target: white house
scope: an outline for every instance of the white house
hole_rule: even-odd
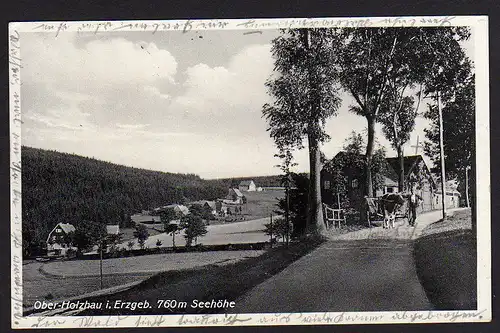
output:
[[[106,230],[108,235],[118,235],[120,232],[119,225],[106,225]]]
[[[239,190],[242,191],[256,191],[257,189],[257,188],[253,180],[243,180],[245,181],[241,181],[238,187]]]
[[[451,189],[446,189],[446,207],[449,208],[459,208],[460,202],[460,194],[457,190]],[[441,189],[438,189],[434,195],[435,205],[434,204],[435,209],[441,209],[442,207],[442,193]]]
[[[58,223],[52,230],[49,234],[47,238],[47,252],[48,256],[65,256],[70,249],[75,251],[78,249],[71,243],[71,234],[75,231],[75,227],[71,224],[67,223]]]

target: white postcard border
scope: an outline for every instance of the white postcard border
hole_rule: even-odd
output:
[[[57,328],[95,327],[218,326],[307,325],[336,324],[399,323],[487,322],[491,320],[491,247],[490,212],[489,89],[488,58],[488,16],[423,16],[419,17],[332,18],[249,19],[207,20],[140,21],[119,21],[13,22],[9,24],[9,80],[10,132],[11,250],[11,294],[12,328],[52,327]],[[21,73],[22,61],[20,32],[42,32],[56,35],[65,31],[100,34],[116,31],[149,31],[153,34],[160,31],[181,31],[188,33],[192,30],[246,30],[250,33],[257,30],[285,28],[354,27],[377,27],[381,26],[401,27],[424,26],[468,26],[474,29],[475,37],[474,45],[476,82],[476,161],[477,195],[478,305],[478,311],[434,311],[311,313],[276,314],[198,315],[176,315],[65,317],[23,317],[22,298],[22,258],[21,142],[22,111],[21,106]]]

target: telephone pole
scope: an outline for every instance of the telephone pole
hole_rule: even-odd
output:
[[[467,208],[470,208],[469,193],[469,189],[468,172],[470,168],[470,166],[467,166],[465,170],[465,175],[466,193],[466,200]]]
[[[437,95],[437,104],[439,116],[439,141],[440,151],[441,173],[441,179],[442,201],[442,213],[444,220],[447,214],[446,209],[446,190],[445,185],[446,181],[445,170],[444,141],[443,128],[443,119],[441,105],[440,94],[438,90]]]

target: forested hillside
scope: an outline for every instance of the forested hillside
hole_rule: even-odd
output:
[[[225,196],[227,189],[223,182],[206,181],[196,175],[167,173],[127,167],[80,156],[26,147],[22,147],[23,235],[26,245],[34,246],[45,241],[50,230],[59,222],[77,224],[84,219],[106,224],[118,224],[125,226],[131,214],[163,205],[201,199],[214,199]]]

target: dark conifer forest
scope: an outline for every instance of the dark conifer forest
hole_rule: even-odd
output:
[[[175,174],[123,166],[75,155],[27,147],[22,147],[23,230],[24,250],[39,248],[43,245],[50,230],[59,222],[72,224],[76,226],[83,220],[89,220],[104,224],[118,224],[124,228],[130,221],[130,215],[145,210],[172,203],[183,203],[193,200],[212,200],[225,196],[227,192],[227,182],[217,180],[207,181],[194,174]]]

